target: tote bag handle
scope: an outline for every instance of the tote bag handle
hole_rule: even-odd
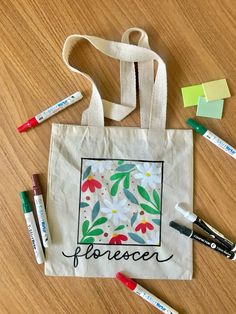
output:
[[[71,71],[78,73],[82,75],[92,83],[92,93],[90,103],[87,109],[83,112],[82,121],[82,125],[100,126],[104,126],[104,116],[108,118],[120,121],[128,115],[135,109],[136,105],[135,76],[134,62],[138,62],[139,72],[140,97],[141,115],[141,127],[152,129],[157,129],[161,130],[165,129],[166,117],[167,95],[167,89],[166,66],[162,59],[156,53],[149,49],[148,39],[147,35],[143,30],[135,28],[130,28],[124,34],[121,43],[107,40],[92,36],[75,34],[68,37],[64,43],[62,55],[64,62]],[[70,53],[74,46],[83,39],[86,40],[92,44],[96,49],[108,56],[121,61],[121,104],[117,104],[106,100],[102,100],[98,90],[93,80],[89,75],[78,70],[71,65],[69,59]],[[129,40],[129,34],[134,31],[138,31],[142,34],[139,42],[139,46],[128,44]],[[154,81],[153,78],[154,75],[153,64],[156,61],[158,65]]]

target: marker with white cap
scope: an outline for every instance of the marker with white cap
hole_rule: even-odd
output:
[[[179,211],[185,218],[197,225],[202,229],[208,233],[211,237],[216,239],[222,243],[225,247],[231,251],[236,251],[236,244],[231,241],[228,239],[222,234],[215,229],[195,214],[191,212],[186,209],[183,203],[177,203],[175,207],[175,209]]]

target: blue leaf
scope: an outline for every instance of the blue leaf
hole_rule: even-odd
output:
[[[85,180],[89,175],[91,171],[91,166],[87,167],[87,168],[84,173],[83,176],[83,180]]]
[[[129,199],[129,201],[135,204],[139,205],[139,204],[136,198],[133,193],[132,194],[129,190],[125,189],[124,188],[124,192],[125,196]]]
[[[152,219],[152,220],[155,224],[160,226],[160,219]]]
[[[116,171],[125,172],[127,172],[133,169],[135,166],[134,164],[124,164],[122,165],[117,168],[116,167]]]
[[[94,206],[92,212],[92,220],[93,222],[96,218],[100,210],[100,203],[101,202],[97,201]]]
[[[86,202],[81,202],[80,204],[80,208],[83,208],[88,206],[90,205]]]
[[[133,240],[138,243],[143,244],[145,244],[145,242],[141,237],[134,233],[128,233],[128,234],[132,240]]]
[[[138,212],[137,212],[132,216],[131,221],[131,227],[132,227],[136,220],[138,215]]]

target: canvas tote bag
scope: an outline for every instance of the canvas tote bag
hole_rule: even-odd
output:
[[[193,177],[192,130],[165,130],[166,117],[167,95],[166,67],[162,59],[150,49],[147,35],[143,30],[134,28],[124,32],[121,43],[105,40],[94,36],[72,35],[67,38],[63,50],[63,58],[69,69],[82,75],[92,82],[92,94],[90,104],[83,114],[81,126],[75,125],[52,124],[48,177],[48,195],[47,200],[48,218],[52,241],[51,245],[46,251],[45,275],[63,276],[114,277],[117,271],[124,271],[134,278],[185,279],[192,279],[192,241],[169,227],[169,222],[173,219],[188,226],[187,222],[175,209],[175,203],[182,201],[192,206]],[[87,74],[81,72],[70,65],[69,60],[70,53],[75,44],[79,44],[82,40],[86,40],[102,53],[120,61],[121,105],[102,99],[94,82]],[[121,120],[134,110],[136,105],[136,91],[134,62],[138,62],[138,71],[141,120],[141,128],[133,127],[104,127],[104,116],[116,120]],[[141,32],[138,46],[128,44],[131,31]],[[159,63],[154,76],[154,62]]]

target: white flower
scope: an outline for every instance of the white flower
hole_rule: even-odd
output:
[[[86,166],[90,166],[92,167],[92,171],[95,172],[103,173],[106,169],[107,170],[111,169],[112,165],[112,161],[110,160],[87,160],[86,162]]]
[[[149,163],[145,162],[143,165],[139,164],[136,165],[137,170],[138,168],[139,173],[136,173],[134,176],[135,179],[141,179],[141,185],[145,187],[148,187],[155,188],[156,184],[160,183],[161,181],[161,168],[158,164],[154,163]]]
[[[108,219],[111,220],[116,227],[120,222],[121,221],[125,221],[129,218],[125,215],[129,212],[129,208],[126,205],[126,199],[124,199],[120,201],[117,200],[117,198],[114,198],[114,199],[110,201],[106,199],[104,201],[106,207],[101,208],[101,212],[105,213]]]

